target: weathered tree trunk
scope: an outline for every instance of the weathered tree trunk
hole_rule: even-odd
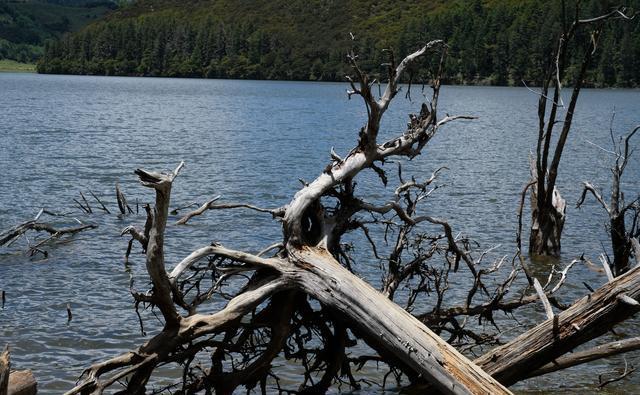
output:
[[[549,205],[548,203],[539,201],[537,190],[538,183],[534,183],[531,188],[531,199],[532,219],[529,244],[529,253],[535,255],[540,255],[559,256],[561,249],[561,236],[565,221],[566,203],[560,194],[556,187],[554,187],[552,199]]]
[[[532,160],[531,167],[532,179],[536,181],[532,189],[532,219],[529,250],[532,255],[560,256],[561,246],[560,242],[565,216],[565,203],[556,187],[557,176],[561,158],[571,127],[578,98],[595,50],[602,27],[602,21],[614,14],[588,20],[580,20],[577,6],[574,22],[570,25],[563,23],[556,49],[546,61],[547,67],[538,104],[538,135],[535,161]],[[592,32],[588,47],[585,51],[577,78],[573,82],[572,94],[562,122],[558,121],[558,111],[564,107],[561,94],[562,83],[570,54],[569,48],[579,26],[596,24]],[[554,149],[551,148],[554,127],[559,123],[563,125]],[[554,86],[552,98],[548,95],[550,86]],[[551,108],[548,115],[546,115],[548,100]],[[562,1],[563,15],[565,14],[565,3]]]
[[[629,268],[629,262],[631,250],[631,244],[626,230],[625,217],[624,213],[610,217],[610,232],[613,254],[614,260],[613,264],[616,276],[625,273]]]
[[[618,323],[640,311],[640,305],[637,301],[640,296],[640,266],[618,277],[575,303],[568,309],[538,325],[505,344],[490,351],[475,361],[484,370],[502,383],[508,386],[528,377],[531,373],[580,345],[605,333]]]
[[[498,394],[510,392],[476,366],[413,316],[361,279],[354,275],[337,262],[326,250],[318,248],[305,248],[292,253],[293,264],[303,269],[293,273],[286,272],[300,283],[301,288],[309,295],[319,300],[324,304],[340,312],[370,336],[378,338],[385,349],[409,365],[444,393]]]
[[[37,383],[33,374],[30,370],[24,370],[22,371],[18,371],[12,372],[9,378],[8,395],[37,395]]]
[[[613,149],[616,156],[615,165],[611,168],[612,176],[611,194],[608,205],[602,194],[595,186],[588,182],[584,182],[584,188],[581,196],[576,206],[580,209],[589,191],[596,200],[609,215],[609,229],[613,254],[613,262],[607,262],[612,266],[614,274],[617,276],[626,272],[630,267],[629,262],[633,248],[633,238],[637,236],[639,227],[638,221],[640,210],[635,202],[640,201],[640,195],[627,205],[624,200],[624,194],[620,188],[621,179],[631,154],[629,141],[640,129],[639,125],[628,135],[619,139],[618,144],[614,143]],[[633,219],[631,229],[627,230],[626,221],[627,212],[632,212]],[[613,130],[610,130],[612,141],[613,139]]]
[[[5,349],[0,355],[0,395],[7,395],[8,391],[8,386],[10,371],[10,354],[8,349]]]

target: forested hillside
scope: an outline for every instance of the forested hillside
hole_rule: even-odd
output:
[[[48,43],[38,69],[41,73],[54,73],[269,79],[318,80],[343,80],[349,69],[345,61],[346,52],[355,44],[365,67],[375,72],[387,59],[383,49],[392,48],[400,55],[431,39],[443,37],[451,46],[448,68],[448,82],[519,86],[523,80],[534,85],[540,79],[541,61],[556,40],[551,33],[560,21],[560,0],[464,0],[454,1],[432,0],[376,0],[241,0],[161,1],[141,0],[119,10],[108,17],[60,40]],[[589,83],[596,86],[640,86],[640,22],[636,20],[611,25],[601,39]],[[609,10],[605,0],[582,1],[581,15],[592,16]],[[640,9],[640,0],[629,0],[627,5]],[[353,43],[350,31],[357,37]]]
[[[58,38],[65,33],[78,30],[90,22],[102,17],[109,11],[116,8],[116,3],[108,0],[65,0],[33,1],[12,1],[0,0],[0,60],[8,59],[24,63],[34,62],[42,56],[44,41]]]

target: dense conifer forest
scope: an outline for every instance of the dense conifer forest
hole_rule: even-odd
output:
[[[42,55],[45,41],[59,38],[66,33],[78,30],[87,24],[102,17],[118,6],[115,2],[106,0],[59,0],[37,1],[0,0],[0,60],[7,60],[25,63],[32,63],[38,60]]]
[[[465,84],[507,85],[536,84],[541,78],[541,63],[555,41],[553,35],[562,19],[561,1],[551,0],[465,0],[447,2],[439,0],[422,1],[306,0],[236,1],[229,0],[177,1],[140,0],[115,12],[106,18],[60,40],[48,42],[38,68],[40,72],[47,73],[295,80],[343,80],[350,68],[345,61],[346,51],[355,46],[362,59],[369,60],[362,66],[373,72],[383,72],[388,53],[382,49],[392,48],[398,57],[432,38],[443,38],[450,46],[447,82]],[[588,83],[592,86],[640,86],[640,24],[637,18],[629,22],[612,24],[601,39]],[[581,16],[599,15],[614,3],[597,0],[582,1]],[[568,1],[565,17],[569,22],[573,16],[572,1]],[[629,0],[627,5],[640,10],[640,0]],[[566,76],[570,82],[576,71],[570,68]]]

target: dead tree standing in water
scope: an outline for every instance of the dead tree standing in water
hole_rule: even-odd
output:
[[[570,25],[567,21],[567,10],[564,0],[562,6],[562,32],[557,42],[557,46],[547,60],[546,70],[538,105],[538,135],[535,159],[531,158],[531,173],[533,181],[531,188],[532,219],[529,246],[530,253],[534,255],[559,256],[561,248],[561,236],[565,220],[566,204],[559,191],[556,184],[560,160],[572,125],[573,117],[579,94],[596,49],[600,34],[607,20],[614,18],[629,19],[621,8],[599,17],[587,19],[579,19],[579,1],[576,1],[574,20]],[[588,43],[584,49],[584,55],[575,79],[570,100],[563,118],[558,114],[559,110],[565,107],[561,97],[562,85],[576,41],[579,30],[587,27],[591,28],[587,37]],[[555,126],[561,124],[561,131],[554,150],[550,149]],[[550,104],[550,110],[548,116],[546,110]],[[549,96],[550,87],[553,91],[553,95]]]
[[[616,143],[611,127],[610,133],[614,151],[608,151],[615,155],[615,165],[611,168],[612,176],[611,195],[608,205],[600,192],[593,184],[586,182],[580,199],[577,204],[578,208],[582,205],[589,191],[609,215],[609,229],[613,254],[613,262],[606,258],[607,262],[614,270],[616,276],[626,272],[630,267],[629,260],[633,249],[636,259],[640,258],[640,247],[637,239],[640,234],[640,209],[639,205],[640,195],[627,204],[620,187],[621,179],[631,154],[629,141],[640,128],[640,125]],[[631,212],[632,223],[628,231],[626,224],[626,215]]]

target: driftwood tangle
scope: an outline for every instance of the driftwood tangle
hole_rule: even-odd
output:
[[[86,373],[86,378],[69,393],[99,393],[120,378],[131,375],[127,385],[128,391],[134,393],[143,392],[154,367],[168,359],[174,358],[177,350],[207,335],[218,333],[271,297],[279,293],[291,291],[303,292],[341,314],[369,337],[376,339],[382,349],[408,365],[419,375],[446,393],[510,393],[506,389],[411,315],[338,263],[330,252],[339,248],[339,237],[345,230],[340,218],[322,214],[317,205],[321,196],[353,178],[362,170],[374,167],[374,162],[392,156],[416,156],[441,125],[460,117],[436,118],[437,97],[439,92],[439,79],[435,79],[434,94],[430,107],[424,104],[420,115],[411,122],[406,132],[397,138],[382,144],[376,143],[381,116],[399,89],[399,82],[405,67],[432,48],[443,44],[435,40],[391,69],[390,81],[380,100],[374,99],[366,76],[358,71],[359,86],[352,84],[355,92],[364,98],[369,114],[367,125],[361,132],[358,146],[343,160],[337,161],[314,181],[298,192],[287,206],[274,214],[282,217],[285,237],[282,251],[275,257],[267,259],[214,245],[195,252],[169,274],[165,270],[163,247],[172,183],[182,168],[182,162],[172,173],[160,173],[136,170],[142,184],[156,191],[156,199],[147,247],[146,267],[153,286],[153,295],[147,299],[160,310],[165,322],[163,331],[134,353],[128,353],[92,367]],[[211,256],[232,261],[234,271],[256,271],[248,286],[230,301],[226,308],[212,315],[197,314],[192,307],[186,316],[179,314],[174,303],[184,298],[177,284],[180,278],[198,259]],[[249,365],[246,370],[235,374],[240,379],[213,381],[218,392],[227,393],[247,380],[254,369],[265,369],[259,358],[254,368]],[[196,212],[211,208],[211,201]],[[113,372],[112,377],[101,377],[108,372]]]
[[[640,297],[640,266],[617,278],[576,302],[570,307],[505,344],[490,351],[474,362],[507,386],[531,376],[535,372],[576,347],[605,333],[618,323],[632,316],[640,310],[640,305],[637,301]]]
[[[373,170],[385,185],[389,181],[382,167],[389,158],[415,158],[444,124],[467,116],[438,117],[437,106],[446,46],[435,40],[397,64],[391,53],[387,86],[377,99],[372,92],[373,80],[359,68],[355,53],[349,56],[354,71],[349,95],[362,97],[367,111],[367,121],[360,131],[357,145],[343,158],[332,152],[331,162],[314,181],[305,184],[284,207],[268,210],[245,204],[217,205],[211,200],[185,217],[184,222],[211,209],[244,208],[269,213],[281,223],[284,238],[257,255],[228,248],[215,242],[195,250],[168,270],[163,247],[173,183],[185,164],[168,173],[135,170],[142,184],[155,191],[155,207],[149,210],[144,233],[128,226],[124,231],[141,244],[146,253],[145,262],[152,289],[144,294],[131,289],[136,303],[157,308],[164,323],[163,329],[141,347],[89,367],[69,394],[99,394],[119,382],[125,393],[144,394],[157,367],[177,363],[184,372],[181,381],[169,387],[182,394],[205,390],[223,394],[233,393],[240,385],[266,393],[268,382],[284,392],[274,370],[274,357],[300,362],[304,371],[296,393],[325,393],[335,382],[359,389],[353,372],[369,362],[388,364],[391,374],[405,377],[415,387],[427,385],[445,394],[491,394],[510,393],[505,386],[526,378],[538,369],[544,369],[567,352],[601,334],[638,310],[640,291],[640,269],[632,269],[567,308],[554,298],[575,261],[560,270],[554,270],[544,285],[526,273],[530,284],[536,284],[537,294],[525,288],[520,297],[506,298],[522,269],[514,258],[510,273],[491,291],[482,278],[498,271],[506,261],[504,257],[487,266],[483,261],[488,251],[474,258],[469,240],[456,234],[445,220],[418,214],[418,203],[430,196],[437,170],[428,181],[406,180],[399,166],[400,185],[389,202],[378,206],[356,196],[355,178],[361,171]],[[381,118],[398,91],[402,73],[420,57],[437,48],[442,50],[432,84],[433,95],[417,115],[411,115],[405,132],[385,142],[377,141]],[[549,319],[504,345],[496,347],[472,363],[449,343],[466,338],[481,346],[497,344],[497,338],[468,330],[469,317],[494,324],[493,313],[500,311],[508,312],[539,300],[544,301]],[[380,256],[367,227],[375,225],[386,227],[385,238],[396,238],[387,260],[381,293],[351,271],[353,262],[341,237],[348,232],[362,229],[376,257]],[[456,306],[444,307],[444,296],[450,287],[448,275],[464,271],[470,283],[465,302]],[[415,316],[392,300],[400,286],[414,280],[407,304],[409,311],[417,297],[434,299],[434,310]],[[224,308],[205,314],[200,308],[215,296],[228,300]],[[347,349],[361,340],[376,354],[352,357]],[[427,223],[443,231],[440,235],[414,234],[417,225]],[[441,267],[428,262],[435,256],[442,258]],[[552,306],[566,309],[555,316]],[[449,342],[439,336],[450,333]],[[235,281],[237,286],[221,290]],[[356,214],[367,214],[364,221]],[[333,198],[335,206],[325,202]]]

